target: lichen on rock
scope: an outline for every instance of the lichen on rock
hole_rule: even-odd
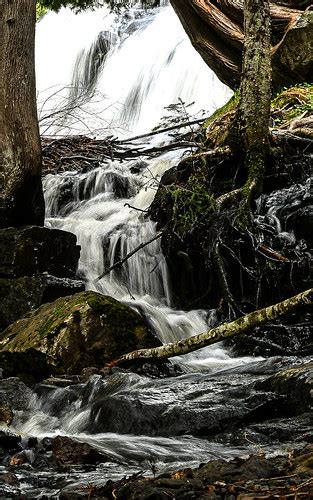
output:
[[[0,351],[21,352],[33,348],[45,354],[52,365],[61,373],[77,373],[83,368],[89,366],[102,366],[107,362],[125,353],[135,349],[156,346],[161,344],[148,329],[140,315],[129,307],[110,297],[104,296],[92,291],[86,291],[67,297],[62,297],[51,303],[45,304],[23,319],[16,322],[8,327],[0,336]]]

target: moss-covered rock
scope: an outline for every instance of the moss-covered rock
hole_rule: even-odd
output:
[[[33,348],[47,355],[50,362],[62,373],[76,373],[86,366],[102,366],[107,362],[125,353],[135,349],[156,346],[161,344],[149,331],[140,315],[127,306],[110,297],[104,296],[91,291],[85,291],[69,297],[60,298],[53,302],[42,306],[25,318],[14,323],[3,332],[0,337],[0,351],[23,352],[28,349]]]
[[[313,362],[280,371],[259,384],[259,388],[286,395],[286,410],[292,415],[296,415],[310,410],[312,405],[313,385]]]

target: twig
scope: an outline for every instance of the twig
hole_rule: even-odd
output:
[[[124,207],[128,207],[135,210],[145,213],[149,212],[148,211],[147,209],[141,209],[133,206],[128,203],[126,203],[125,202]]]
[[[154,237],[147,241],[143,243],[142,243],[133,250],[130,252],[123,258],[108,268],[107,270],[94,280],[94,283],[98,281],[115,269],[122,266],[122,264],[126,262],[127,260],[141,249],[148,245],[157,239],[161,237],[163,233],[159,231]]]
[[[205,117],[203,118],[186,122],[168,127],[144,134],[135,136],[130,138],[117,141],[118,144],[127,143],[138,139],[155,136],[156,135],[173,130],[186,127],[190,125],[202,123],[210,117]]]

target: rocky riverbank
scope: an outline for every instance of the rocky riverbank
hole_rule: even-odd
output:
[[[32,498],[38,495],[63,499],[82,498],[133,499],[164,498],[245,498],[270,498],[274,495],[284,495],[288,498],[309,498],[312,485],[312,440],[310,412],[312,385],[312,363],[295,363],[295,359],[272,359],[267,362],[261,361],[240,367],[203,374],[188,374],[162,379],[118,369],[97,375],[95,369],[85,369],[81,375],[52,377],[30,388],[16,378],[0,379],[0,421],[0,491],[8,498]],[[131,435],[136,435],[136,448],[131,446]]]

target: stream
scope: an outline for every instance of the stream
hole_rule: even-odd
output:
[[[270,432],[249,424],[256,419],[278,417],[279,398],[255,387],[265,376],[295,362],[295,358],[234,357],[229,349],[218,344],[171,361],[177,368],[177,376],[161,378],[136,374],[117,369],[105,378],[95,374],[86,382],[57,387],[46,381],[27,393],[24,408],[14,416],[12,430],[21,435],[30,463],[17,471],[21,491],[30,498],[58,498],[61,491],[78,493],[89,484],[98,484],[143,470],[146,475],[195,466],[214,458],[231,458],[245,455],[260,449],[273,454],[287,448],[291,444],[269,439]],[[147,132],[159,124],[162,117],[175,113],[170,105],[178,103],[195,118],[206,116],[229,99],[230,91],[221,84],[193,49],[171,7],[164,2],[164,6],[145,11],[136,6],[118,19],[105,8],[76,15],[64,8],[59,14],[47,14],[37,26],[37,47],[38,108],[42,133],[53,137],[84,134],[99,138],[112,135],[124,138]],[[104,160],[99,168],[86,173],[70,172],[45,176],[46,226],[73,232],[77,237],[81,250],[78,274],[86,283],[87,288],[116,298],[144,315],[155,334],[164,343],[186,338],[206,330],[217,324],[216,311],[193,310],[186,312],[173,308],[169,277],[159,238],[139,251],[120,268],[95,281],[105,270],[138,246],[156,236],[156,225],[144,215],[156,192],[158,182],[165,171],[176,164],[184,153],[184,149],[153,158],[120,162]],[[40,460],[38,456],[46,456],[49,439],[57,435],[68,436],[90,445],[107,457],[105,463],[92,467],[77,466],[65,471],[55,470],[48,459]],[[172,138],[164,134],[150,140],[154,144],[164,144]],[[42,452],[36,453],[29,437],[36,437]],[[14,496],[14,486],[6,486],[5,499]],[[239,431],[232,432],[240,422]]]

